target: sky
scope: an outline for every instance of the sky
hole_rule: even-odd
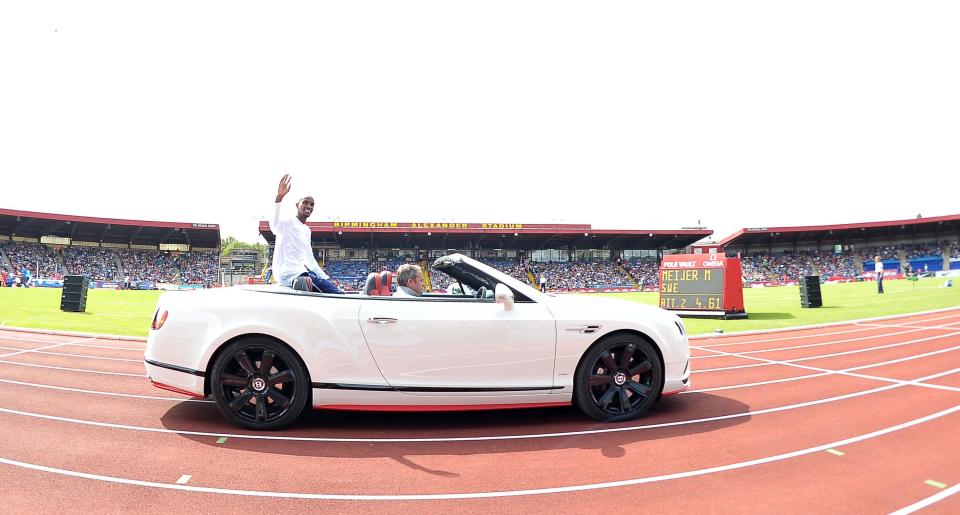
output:
[[[481,1],[252,2],[248,1],[32,1],[0,4],[0,208],[98,217],[221,224],[221,235],[259,242],[257,224],[271,212],[278,181],[287,172],[294,178],[290,200],[310,194],[319,201],[311,221],[578,223],[606,229],[674,229],[699,225],[712,229],[718,240],[742,228],[897,220],[960,213],[960,30],[960,3],[953,1],[661,2]]]

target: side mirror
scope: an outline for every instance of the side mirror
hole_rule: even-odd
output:
[[[498,283],[495,288],[495,303],[503,305],[505,311],[509,311],[513,309],[514,303],[514,295],[510,288],[501,283]]]

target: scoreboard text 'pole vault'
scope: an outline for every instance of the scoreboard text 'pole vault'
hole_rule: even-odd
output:
[[[660,307],[675,312],[678,316],[713,318],[746,318],[743,299],[741,262],[739,258],[728,258],[721,254],[675,254],[663,256],[659,272],[660,276]]]

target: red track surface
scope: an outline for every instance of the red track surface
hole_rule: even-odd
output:
[[[259,434],[229,426],[210,402],[193,400],[152,387],[143,375],[142,342],[0,330],[0,480],[4,512],[199,512],[276,511],[425,513],[450,511],[543,513],[584,512],[794,513],[827,512],[886,513],[929,499],[928,513],[960,513],[960,454],[960,309],[871,322],[773,333],[693,339],[693,391],[663,399],[648,416],[628,424],[597,424],[570,408],[457,413],[366,413],[314,411],[287,430]]]

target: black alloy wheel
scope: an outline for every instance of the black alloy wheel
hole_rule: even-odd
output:
[[[243,427],[260,430],[280,428],[289,424],[298,418],[306,404],[309,391],[309,379],[303,365],[297,356],[283,345],[265,338],[252,338],[235,342],[226,348],[217,358],[212,369],[211,387],[217,407],[228,420]]]
[[[635,335],[626,333],[605,338],[593,346],[584,356],[576,372],[574,382],[574,401],[579,409],[594,419],[605,421],[620,421],[636,418],[648,410],[660,395],[663,385],[663,366],[651,343]]]

